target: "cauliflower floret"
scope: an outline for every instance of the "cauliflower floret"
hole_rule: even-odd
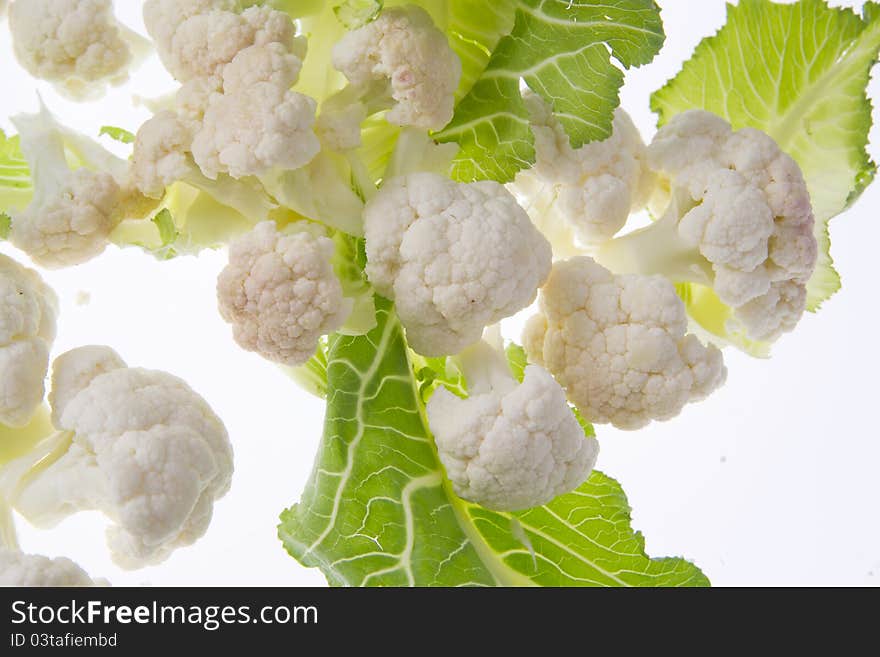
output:
[[[19,427],[26,425],[43,398],[45,393],[44,382],[48,369],[50,347],[55,338],[58,301],[55,294],[35,271],[24,267],[11,258],[0,254],[0,424]]]
[[[72,561],[62,557],[53,559],[40,555],[25,554],[16,550],[0,547],[0,586],[9,587],[84,587],[101,586],[105,583],[92,580],[85,571]]]
[[[171,26],[165,18],[166,14],[155,7],[150,8],[151,17],[147,24],[148,29],[156,41],[160,56],[167,69],[179,82],[185,82],[198,78],[222,75],[223,67],[232,61],[239,52],[252,45],[264,45],[276,42],[293,54],[304,53],[303,41],[296,39],[294,23],[285,13],[263,6],[250,7],[240,14],[222,9],[213,9],[203,3],[198,7],[188,6],[185,10],[186,17]],[[148,13],[145,5],[145,20]]]
[[[240,51],[229,64],[224,67],[222,73],[223,93],[233,93],[244,91],[260,82],[267,82],[286,89],[291,87],[298,79],[302,65],[302,56],[293,53],[281,43],[274,42],[266,44],[251,46]]]
[[[603,245],[597,256],[602,263],[619,272],[661,273],[675,281],[711,286],[720,301],[731,309],[725,332],[734,337],[742,335],[749,340],[771,342],[795,327],[806,306],[806,286],[815,266],[819,249],[813,233],[815,224],[809,194],[798,165],[767,134],[747,127],[735,132],[726,121],[706,111],[693,110],[678,115],[659,131],[648,149],[649,162],[662,178],[660,188],[670,192],[653,200],[655,212],[666,212],[654,225]]]
[[[457,495],[493,510],[513,511],[542,505],[578,487],[590,475],[598,454],[598,442],[585,434],[568,404],[563,390],[545,369],[533,365],[526,367],[524,381],[519,385],[506,369],[506,364],[492,348],[482,342],[468,348],[461,356],[470,393],[468,399],[461,399],[443,388],[438,388],[427,405],[427,413],[440,458]],[[488,375],[480,369],[490,369]]]
[[[567,391],[568,397],[591,422],[612,424],[621,429],[638,429],[653,420],[666,420],[678,415],[686,403],[701,400],[723,384],[726,378],[721,352],[714,346],[703,346],[696,337],[687,334],[687,318],[684,306],[671,283],[661,276],[622,275],[616,276],[587,257],[578,257],[556,263],[540,297],[540,314],[529,319],[522,339],[530,360],[547,368]]]
[[[655,177],[648,166],[646,147],[637,129],[627,113],[620,107],[615,111],[611,136],[603,141],[589,143],[576,150],[571,147],[567,133],[553,114],[549,105],[538,94],[530,93],[524,97],[531,114],[531,128],[535,138],[536,162],[533,168],[519,173],[514,188],[529,198],[536,188],[551,196],[552,212],[548,216],[535,218],[539,225],[544,222],[563,222],[572,228],[576,236],[585,244],[599,243],[612,238],[625,224],[630,213],[643,208],[652,194]],[[551,208],[542,208],[543,214]]]
[[[141,47],[136,36],[121,26],[113,17],[111,0],[18,0],[10,6],[9,19],[14,52],[20,64],[33,76],[56,83],[60,89],[76,99],[84,99],[98,94],[108,82],[117,84],[127,79],[127,72],[133,60],[132,46]]]
[[[178,378],[163,372],[125,367],[120,358],[108,348],[89,347],[62,355],[53,365],[53,413],[59,429],[72,435],[72,442],[60,458],[27,478],[14,501],[14,507],[35,525],[50,526],[78,510],[102,510],[115,524],[108,529],[108,542],[113,559],[122,567],[135,568],[163,561],[175,548],[191,544],[207,530],[214,502],[228,490],[232,472],[232,451],[225,428],[203,399]]]
[[[232,324],[235,341],[244,349],[255,352],[272,361],[293,366],[305,363],[315,352],[319,338],[340,328],[353,309],[352,301],[343,297],[342,286],[331,264],[335,249],[333,241],[326,237],[313,234],[304,226],[294,225],[283,231],[278,231],[273,221],[259,223],[252,231],[237,239],[230,247],[229,263],[218,278],[218,299],[221,316]]]
[[[352,84],[366,88],[381,82],[383,90],[395,103],[386,116],[389,122],[396,125],[418,127],[431,130],[440,130],[452,119],[454,108],[454,94],[461,78],[461,62],[449,45],[445,34],[435,27],[428,12],[416,6],[388,8],[377,19],[358,29],[347,33],[333,48],[333,64]]]
[[[296,169],[308,164],[320,150],[320,143],[313,130],[316,104],[313,99],[268,82],[260,82],[238,92],[212,96],[201,129],[195,134],[192,145],[192,154],[205,176],[215,180],[219,173],[226,173],[236,178],[263,173],[270,168]]]
[[[178,27],[190,17],[214,11],[234,11],[238,3],[238,0],[145,0],[142,11],[144,22],[149,34],[154,40],[161,57],[170,50],[173,37]]]
[[[43,203],[33,203],[24,211],[14,216],[10,238],[13,244],[27,253],[36,264],[51,269],[77,265],[95,257],[104,251],[115,222],[115,212],[122,196],[122,191],[112,176],[106,173],[99,173],[83,168],[68,173],[58,191]]]
[[[158,113],[142,125],[136,136],[132,155],[131,176],[133,183],[144,195],[155,198],[161,198],[167,186],[187,175],[191,168],[187,154],[191,147],[192,137],[190,126],[173,112],[167,110]]]
[[[364,216],[367,256],[366,273],[379,294],[396,301],[397,312],[406,328],[410,344],[418,353],[428,356],[454,354],[478,340],[484,328],[530,305],[550,270],[552,255],[550,245],[531,223],[526,213],[503,186],[493,181],[459,184],[437,174],[417,173],[390,179],[366,206]]]

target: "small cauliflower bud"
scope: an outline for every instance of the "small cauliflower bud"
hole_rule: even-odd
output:
[[[55,294],[35,271],[24,267],[5,255],[0,254],[0,424],[17,427],[22,427],[26,425],[43,399],[45,391],[44,382],[48,369],[50,349],[56,335],[56,320],[58,313],[58,301]]]
[[[127,80],[129,67],[146,52],[147,44],[141,37],[124,27],[113,17],[111,0],[18,0],[10,6],[9,19],[14,53],[20,64],[34,77],[54,83],[60,92],[76,100],[86,100],[101,95],[108,84],[119,84]]]
[[[703,399],[725,382],[726,372],[720,350],[713,346],[704,346],[695,336],[687,334],[687,317],[684,305],[671,283],[661,276],[615,275],[586,256],[557,262],[539,298],[540,313],[529,320],[522,340],[530,360],[546,367],[566,390],[569,399],[591,422],[612,424],[621,429],[630,430],[641,428],[653,420],[668,420],[678,415],[686,404]]]
[[[588,143],[576,150],[571,147],[569,137],[543,98],[532,92],[524,97],[531,114],[531,128],[535,138],[536,162],[531,169],[519,173],[514,185],[515,190],[527,198],[537,193],[549,196],[548,201],[529,203],[548,215],[534,218],[538,224],[561,222],[568,225],[581,242],[588,245],[607,241],[623,228],[630,214],[645,207],[654,188],[654,176],[648,165],[646,146],[628,114],[620,107],[615,111],[611,136],[602,141]],[[548,226],[549,234],[560,229],[555,226]]]
[[[426,356],[437,356],[457,353],[479,340],[484,328],[514,314],[532,303],[550,270],[552,256],[550,244],[531,223],[528,216],[505,187],[491,180],[463,185],[433,173],[416,173],[390,179],[366,206],[364,213],[367,259],[366,274],[380,295],[395,301],[398,314],[407,331],[408,342],[416,352]]]
[[[575,489],[589,477],[598,455],[598,442],[592,437],[587,437],[568,404],[563,390],[547,371],[536,365],[526,366],[524,380],[519,384],[512,376],[502,355],[483,341],[468,348],[459,357],[469,388],[469,397],[463,400],[441,387],[433,395],[427,405],[429,424],[435,439],[440,459],[457,495],[490,509],[501,511],[513,511],[539,506]]]
[[[47,451],[49,457],[23,479],[12,504],[26,518],[38,526],[49,526],[80,510],[101,510],[113,523],[106,534],[112,557],[123,568],[134,568],[157,563],[167,558],[174,549],[190,544],[206,532],[214,502],[228,491],[232,472],[232,450],[224,426],[203,399],[181,380],[164,372],[129,367],[108,347],[86,347],[60,356],[53,365],[53,415],[60,430]]]
[[[391,108],[386,117],[389,123],[401,126],[410,126],[431,130],[440,130],[452,119],[454,108],[454,95],[461,77],[461,62],[450,46],[444,33],[435,26],[429,14],[420,7],[409,5],[384,10],[376,20],[348,33],[333,48],[333,65],[355,86],[362,90],[369,106],[384,105]]]
[[[691,303],[706,303],[706,308],[688,307],[694,317],[712,320],[707,327],[720,337],[754,353],[766,353],[768,345],[796,326],[806,307],[806,285],[816,265],[818,249],[814,231],[815,223],[808,191],[799,167],[767,134],[747,127],[735,132],[726,121],[706,111],[693,110],[678,115],[660,129],[648,149],[649,162],[661,178],[660,189],[670,189],[667,197],[653,201],[664,215],[652,225],[604,244],[597,253],[598,260],[619,273],[663,274],[676,283],[687,283],[706,289],[690,295]]]
[[[136,134],[131,162],[131,180],[141,193],[148,197],[159,198],[163,196],[166,187],[183,178],[192,170],[188,155],[192,140],[192,133],[188,124],[172,111],[166,110],[158,113],[143,124]]]
[[[245,90],[260,82],[268,82],[283,88],[289,88],[297,81],[302,65],[302,56],[292,53],[282,43],[273,42],[267,44],[251,46],[240,51],[222,71],[223,93],[234,93]]]
[[[309,97],[286,89],[270,82],[260,82],[232,93],[212,96],[205,114],[201,129],[195,134],[192,144],[193,157],[205,176],[215,180],[220,173],[226,173],[235,178],[261,174],[275,167],[282,169],[297,169],[309,163],[320,151],[320,143],[313,129],[315,120],[316,102]]]
[[[0,547],[0,587],[88,587],[105,585],[104,581],[95,581],[79,566],[69,559],[62,557],[53,559],[40,555],[25,554],[17,550]]]
[[[279,231],[273,221],[259,223],[252,231],[238,238],[230,246],[229,263],[218,278],[218,300],[221,316],[232,325],[234,338],[241,347],[274,362],[294,366],[304,364],[315,352],[319,338],[342,327],[353,308],[353,301],[344,297],[342,285],[332,265],[335,248],[332,240],[309,229],[305,223],[292,225]]]

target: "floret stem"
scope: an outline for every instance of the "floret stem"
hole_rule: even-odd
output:
[[[711,265],[700,253],[697,247],[686,242],[678,233],[679,211],[674,202],[664,215],[653,224],[604,243],[593,254],[597,262],[617,274],[663,275],[675,283],[695,283],[711,286],[713,278]]]
[[[492,343],[496,342],[495,337],[490,333],[486,336],[490,342],[485,339],[470,346],[453,358],[464,377],[469,395],[482,394],[500,390],[508,390],[516,385],[516,380],[511,372],[503,351]]]

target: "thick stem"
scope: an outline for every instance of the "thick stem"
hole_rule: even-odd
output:
[[[455,361],[463,374],[467,384],[468,395],[475,395],[484,394],[494,391],[501,391],[506,392],[516,387],[517,383],[509,368],[504,353],[484,340],[468,347],[455,357]],[[490,331],[488,338],[492,341],[493,337]]]
[[[711,264],[702,256],[697,248],[686,243],[678,233],[679,211],[674,203],[663,216],[651,225],[605,243],[595,251],[594,256],[597,262],[617,274],[663,275],[676,283],[696,283],[710,286],[713,279]]]

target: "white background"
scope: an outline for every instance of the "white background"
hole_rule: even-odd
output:
[[[753,360],[729,349],[725,354],[730,373],[727,385],[705,402],[687,407],[680,418],[633,433],[597,427],[602,449],[598,467],[622,482],[634,509],[634,525],[646,535],[650,555],[684,555],[699,564],[716,585],[873,585],[880,582],[880,434],[877,424],[880,353],[877,272],[880,249],[880,185],[873,186],[852,210],[832,222],[833,253],[845,286],[817,315],[805,317],[796,333],[781,339],[770,361]],[[216,311],[214,281],[226,258],[221,252],[159,264],[136,251],[111,249],[98,259],[77,268],[45,274],[63,300],[56,354],[84,343],[110,344],[131,364],[170,371],[186,379],[224,417],[237,453],[233,490],[217,504],[210,532],[192,548],[180,550],[162,565],[133,572],[120,571],[110,561],[103,543],[104,520],[96,514],[80,514],[47,533],[18,522],[25,551],[69,556],[93,574],[119,585],[322,585],[323,577],[288,558],[274,534],[279,511],[296,501],[308,475],[321,432],[322,402],[301,391],[272,365],[238,349]],[[62,120],[92,136],[103,123],[135,129],[149,114],[132,106],[131,93],[151,97],[174,87],[154,56],[134,74],[131,85],[113,91],[101,102],[79,106],[62,100],[46,85],[34,83],[13,61],[5,25],[0,26],[0,126],[10,128],[6,116],[36,109],[36,89]],[[724,21],[723,2],[668,0],[662,1],[667,43],[653,64],[629,74],[622,100],[648,139],[655,121],[648,108],[648,95],[676,72],[702,36],[712,34]],[[139,2],[116,2],[119,17],[143,33]],[[518,318],[505,327],[508,337],[518,337]],[[76,303],[80,291],[90,294],[89,304]],[[871,95],[878,98],[878,84],[871,84]],[[1,252],[14,252],[5,242]]]

